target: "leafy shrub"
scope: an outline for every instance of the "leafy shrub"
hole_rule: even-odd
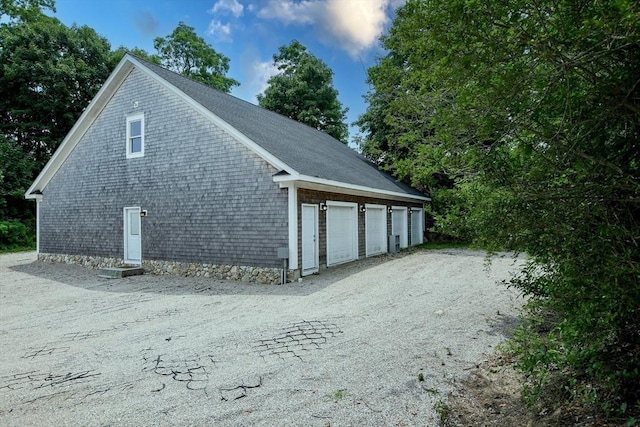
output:
[[[33,227],[29,227],[25,224],[17,220],[2,220],[0,223],[0,250],[7,250],[21,248],[35,247],[35,235]]]

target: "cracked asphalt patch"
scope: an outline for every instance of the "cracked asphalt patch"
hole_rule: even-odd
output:
[[[523,299],[499,283],[519,270],[522,260],[503,255],[487,264],[483,253],[465,250],[421,251],[377,257],[329,269],[298,282],[275,287],[206,279],[144,275],[115,280],[99,278],[96,271],[79,266],[37,262],[33,253],[0,255],[0,426],[23,426],[49,424],[61,426],[216,425],[232,426],[263,425],[325,426],[330,425],[434,425],[438,417],[432,406],[451,392],[470,369],[487,360],[515,322]]]
[[[278,335],[273,338],[267,339],[261,339],[254,347],[255,351],[262,357],[274,356],[284,359],[295,357],[303,361],[303,356],[307,356],[309,352],[319,349],[330,339],[343,332],[335,325],[337,324],[318,320],[303,320],[292,324],[280,331]]]

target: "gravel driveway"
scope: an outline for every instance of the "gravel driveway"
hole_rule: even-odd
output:
[[[487,359],[515,321],[523,299],[497,281],[509,278],[520,264],[509,256],[496,257],[488,266],[483,253],[465,250],[423,251],[373,258],[323,271],[300,282],[279,286],[145,275],[116,280],[98,278],[97,272],[80,266],[38,263],[34,253],[0,255],[0,425],[113,426],[171,425],[276,426],[435,425],[438,416],[433,407],[478,363]]]

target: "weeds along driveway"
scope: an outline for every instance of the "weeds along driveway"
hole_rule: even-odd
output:
[[[476,364],[488,358],[516,321],[522,298],[497,282],[507,279],[519,269],[520,261],[502,255],[487,266],[483,253],[464,250],[422,251],[373,258],[329,269],[298,282],[279,286],[148,275],[112,280],[97,278],[97,272],[80,266],[38,263],[33,253],[0,255],[0,426],[63,425],[207,425],[240,426],[257,425],[344,426],[359,425],[435,425],[438,415],[434,408]]]

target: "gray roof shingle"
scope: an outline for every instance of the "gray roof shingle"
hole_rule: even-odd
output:
[[[395,179],[358,153],[327,134],[311,127],[180,75],[155,64],[133,57],[154,73],[175,87],[232,126],[267,151],[300,174],[344,183],[415,196],[426,197],[421,192]]]

